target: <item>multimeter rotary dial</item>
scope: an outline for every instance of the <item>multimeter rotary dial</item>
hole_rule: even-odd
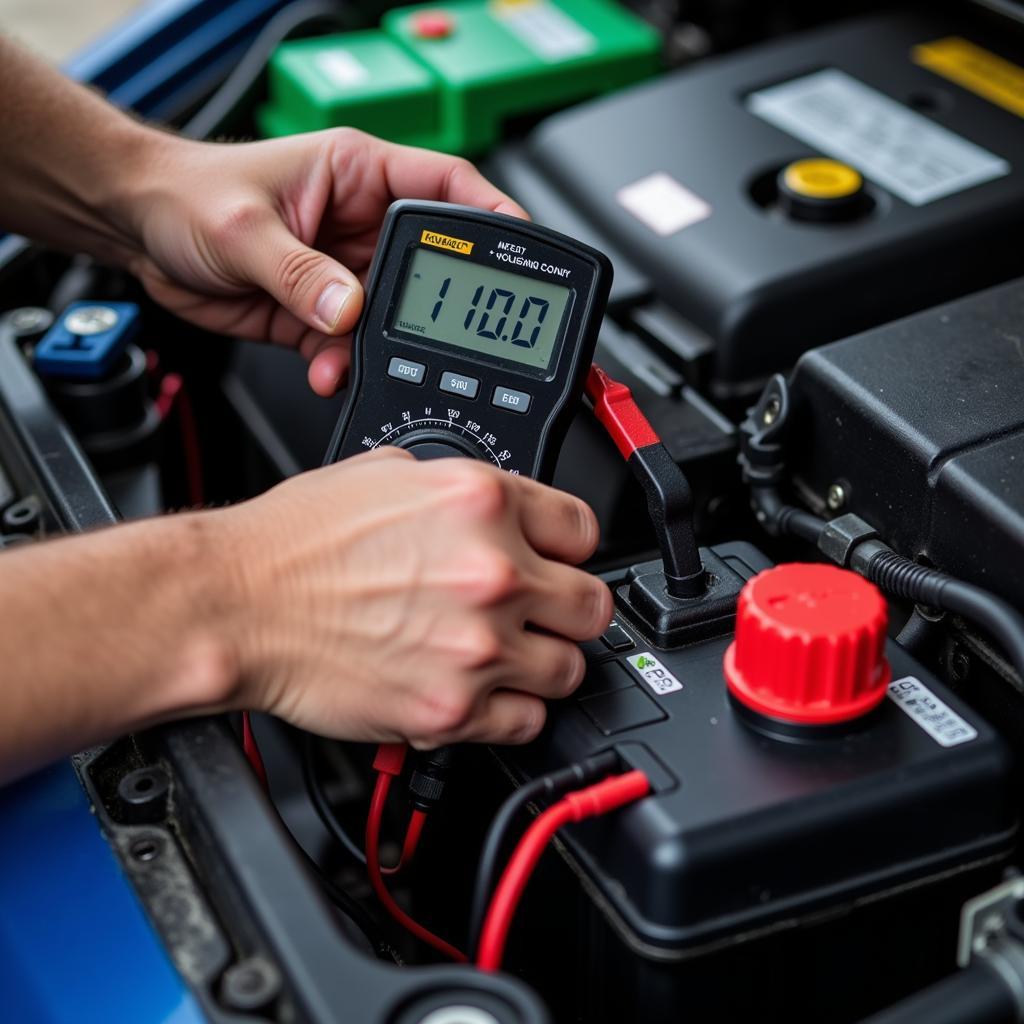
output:
[[[395,446],[411,451],[417,458],[428,459],[450,456],[468,456],[487,461],[516,475],[520,471],[509,467],[514,461],[512,452],[500,440],[497,434],[471,416],[463,418],[460,410],[446,410],[446,415],[439,415],[429,407],[419,412],[404,411],[397,422],[388,422],[381,425],[377,438],[369,436],[363,438],[363,447],[373,449],[383,446]]]

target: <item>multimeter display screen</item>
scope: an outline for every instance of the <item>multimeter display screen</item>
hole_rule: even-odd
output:
[[[486,356],[510,360],[535,369],[548,369],[560,335],[563,317],[572,290],[568,288],[418,247],[410,261],[392,326],[398,330],[442,342]]]

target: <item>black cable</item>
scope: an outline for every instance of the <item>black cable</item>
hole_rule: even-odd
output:
[[[816,545],[827,524],[826,520],[796,507],[784,503],[774,486],[754,485],[751,489],[751,497],[757,519],[762,526],[772,535],[792,535]]]
[[[472,956],[477,950],[490,897],[498,872],[498,863],[505,846],[512,825],[526,805],[537,800],[559,796],[569,790],[598,780],[610,774],[620,767],[619,757],[614,751],[607,751],[553,772],[538,777],[523,785],[507,798],[499,809],[488,832],[482,851],[474,886],[470,917],[469,950]]]
[[[320,22],[330,22],[335,27],[343,27],[340,18],[340,6],[337,0],[299,0],[282,9],[264,25],[236,66],[210,98],[182,127],[181,133],[189,138],[204,139],[214,133],[231,115],[258,81],[275,49],[296,32]]]
[[[868,540],[855,547],[850,557],[851,567],[879,586],[883,591],[917,603],[961,616],[984,630],[1001,645],[1020,678],[1024,681],[1024,618],[1004,600],[978,587],[917,563],[897,553],[880,541]]]
[[[1006,981],[991,967],[983,961],[976,961],[969,967],[862,1021],[861,1024],[1011,1024],[1019,1020],[1019,1007],[1012,991]]]
[[[378,958],[392,961],[396,959],[394,949],[385,938],[378,924],[367,909],[348,893],[324,871],[313,857],[305,850],[294,836],[291,836],[296,848],[332,903],[348,918],[368,941]]]
[[[327,875],[318,863],[306,850],[292,832],[276,805],[270,800],[270,807],[277,812],[278,821],[297,852],[312,872],[330,900],[352,923],[365,937],[377,956],[382,959],[395,960],[395,954],[393,949],[384,937],[377,923],[367,909],[358,902]]]
[[[920,657],[928,646],[934,641],[938,630],[939,622],[925,616],[915,607],[895,638],[897,644],[916,656]]]
[[[315,769],[315,749],[316,739],[312,734],[306,733],[303,738],[302,763],[303,780],[309,796],[316,812],[328,833],[343,847],[352,858],[365,866],[366,861],[365,853],[351,838],[335,813],[322,788],[321,782]]]

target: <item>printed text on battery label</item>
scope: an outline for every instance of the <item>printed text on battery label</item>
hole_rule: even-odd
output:
[[[640,676],[647,685],[659,696],[683,689],[682,683],[650,652],[642,652],[627,657],[627,662]]]
[[[888,695],[902,710],[943,747],[951,747],[977,739],[977,730],[941,700],[926,686],[914,677],[906,677],[889,683]]]

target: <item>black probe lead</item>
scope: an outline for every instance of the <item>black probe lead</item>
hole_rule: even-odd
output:
[[[519,814],[529,803],[562,795],[569,790],[597,781],[620,768],[619,756],[613,751],[606,751],[564,768],[537,777],[519,788],[506,799],[499,809],[488,831],[482,851],[474,886],[470,918],[469,951],[472,958],[476,954],[492,890],[498,874],[498,865],[512,826]]]
[[[366,862],[365,854],[349,835],[326,798],[315,770],[315,740],[312,734],[306,733],[303,739],[302,762],[302,771],[304,783],[311,801],[317,814],[328,833],[342,846],[353,859],[365,866]]]

